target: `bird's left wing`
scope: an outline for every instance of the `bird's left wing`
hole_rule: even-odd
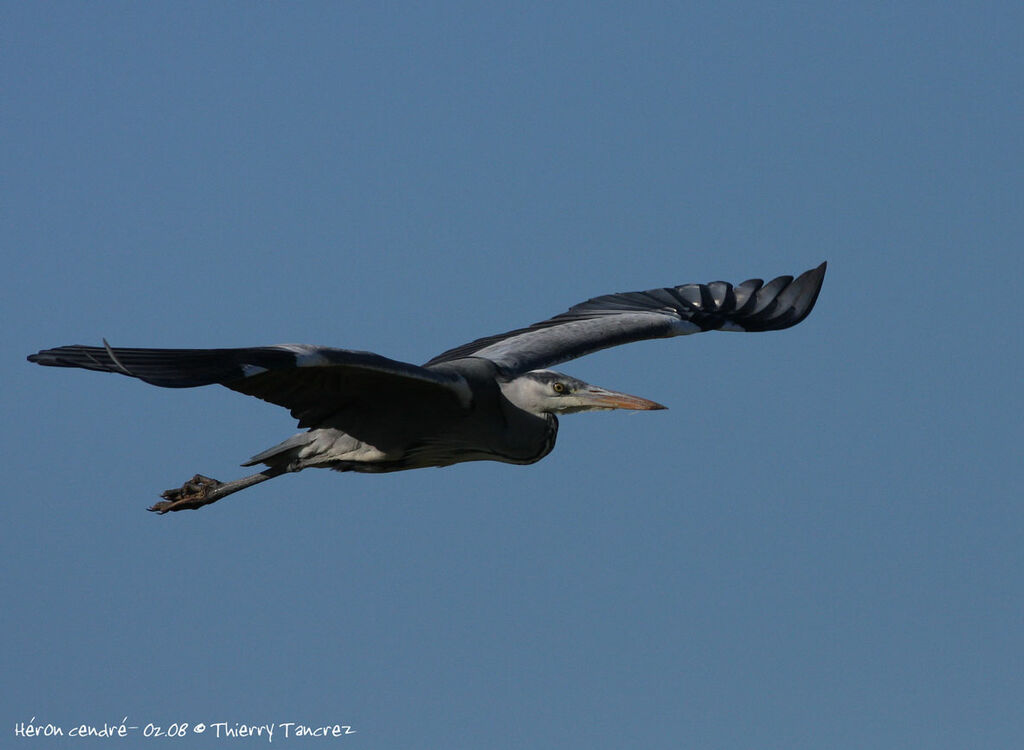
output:
[[[823,282],[826,262],[798,277],[780,276],[766,284],[760,279],[752,279],[735,286],[723,281],[600,296],[576,305],[564,313],[524,328],[479,339],[442,353],[426,363],[426,367],[466,357],[478,357],[490,360],[509,375],[545,368],[606,348],[641,340],[677,336],[712,330],[741,331],[764,331],[788,328],[802,321],[812,310]]]
[[[459,376],[435,371],[368,352],[303,345],[289,344],[263,347],[227,349],[162,349],[95,347],[75,345],[44,350],[28,357],[29,361],[48,366],[71,367],[124,374],[158,386],[176,388],[218,384],[290,409],[302,426],[309,426],[355,399],[381,399],[419,395],[464,404],[469,400],[468,387]]]

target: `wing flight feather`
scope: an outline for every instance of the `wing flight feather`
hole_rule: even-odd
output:
[[[290,409],[302,426],[311,426],[357,400],[400,398],[437,398],[455,405],[468,403],[468,387],[459,376],[432,370],[367,352],[303,345],[290,344],[264,347],[228,349],[158,349],[95,347],[75,345],[44,350],[28,357],[29,361],[44,365],[120,373],[162,387],[179,388],[218,384]]]
[[[509,375],[545,368],[603,349],[640,340],[678,336],[712,330],[743,331],[753,332],[785,329],[800,322],[812,311],[823,281],[827,264],[823,264],[796,277],[780,276],[765,284],[761,279],[752,279],[735,286],[721,281],[599,296],[576,305],[559,315],[524,328],[482,338],[446,351],[425,363],[428,367],[466,357],[488,358]]]

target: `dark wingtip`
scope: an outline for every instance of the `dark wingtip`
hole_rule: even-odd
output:
[[[787,329],[802,322],[813,310],[822,287],[828,263],[823,261],[818,267],[805,271],[797,277],[785,276],[778,277],[752,292],[745,304],[733,314],[733,320],[746,331],[771,331]]]
[[[800,296],[807,295],[805,300],[795,300],[803,309],[789,325],[795,325],[807,318],[815,306],[822,287],[827,268],[827,261],[823,261],[818,267],[807,271],[799,277],[794,283],[808,285],[810,293],[804,292]]]
[[[813,279],[816,288],[808,306],[807,312],[809,313],[814,306],[821,289],[823,285],[823,281],[827,270],[827,261],[823,261],[819,266],[812,270],[807,272],[806,275]]]
[[[33,354],[27,355],[26,359],[30,362],[45,366],[58,366],[62,367],[81,366],[69,361],[66,355],[70,352],[79,349],[85,349],[79,345],[73,345],[41,350]]]

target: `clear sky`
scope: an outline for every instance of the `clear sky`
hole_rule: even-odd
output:
[[[171,747],[141,736],[145,725],[207,724],[178,747],[258,746],[267,741],[216,739],[213,724],[351,724],[357,734],[321,741],[274,738],[274,746],[386,748],[991,748],[1016,746],[1024,734],[1024,578],[1020,304],[1024,226],[1024,14],[1019,3],[6,3],[0,4],[2,141],[3,501],[0,505],[0,744],[6,747],[66,746],[14,736],[17,723],[139,726],[119,747]],[[245,472],[237,464],[295,431],[286,411],[220,388],[166,391],[118,376],[30,366],[24,355],[62,343],[210,347],[302,342],[370,350],[415,363],[472,338],[531,323],[596,294],[694,282],[796,274],[827,259],[831,265],[816,311],[799,327],[772,334],[712,334],[614,349],[562,366],[571,375],[668,404],[669,411],[566,416],[553,455],[531,467],[484,463],[379,476],[307,471],[266,483],[203,510],[156,517],[144,508],[197,471],[227,481]]]

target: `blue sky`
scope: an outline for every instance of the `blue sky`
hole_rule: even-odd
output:
[[[1019,310],[1024,162],[1024,13],[1013,3],[400,4],[6,3],[0,6],[3,158],[3,457],[0,733],[4,746],[59,746],[13,736],[17,722],[139,725],[124,747],[150,747],[140,727],[184,722],[349,724],[358,734],[318,743],[368,748],[503,747],[797,748],[1012,747],[1024,733],[1024,597]],[[462,341],[540,320],[597,293],[800,272],[828,259],[829,273],[815,312],[796,329],[766,335],[711,334],[609,350],[560,368],[583,379],[666,403],[668,411],[567,416],[554,454],[531,468],[484,463],[374,477],[310,471],[272,481],[198,512],[154,517],[144,507],[196,472],[231,480],[243,460],[295,431],[286,411],[221,389],[163,390],[110,375],[36,368],[23,358],[40,348],[72,343],[197,347],[302,342],[370,350],[416,363]],[[210,731],[189,738],[189,747],[223,747]]]

